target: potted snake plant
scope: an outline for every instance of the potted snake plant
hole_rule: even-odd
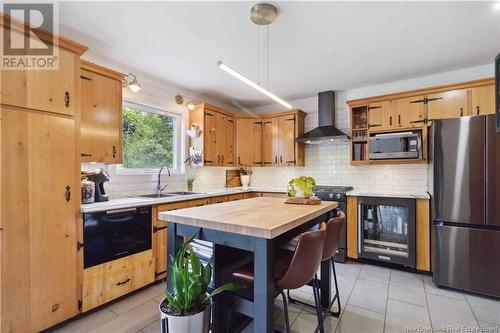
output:
[[[208,333],[210,325],[210,309],[212,297],[225,291],[236,290],[242,288],[234,283],[224,284],[208,294],[207,289],[211,279],[212,271],[211,264],[203,265],[196,253],[188,248],[189,243],[195,238],[196,234],[184,241],[178,252],[172,257],[170,269],[172,289],[172,293],[166,291],[166,296],[160,304],[159,307],[162,324],[162,332],[189,333]]]

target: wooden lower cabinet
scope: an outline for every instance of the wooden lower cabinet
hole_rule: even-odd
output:
[[[169,211],[185,208],[187,207],[187,202],[183,201],[181,202],[170,203],[153,206],[152,215],[153,233],[152,246],[155,263],[155,281],[164,280],[167,276],[167,255],[168,233],[168,223],[158,219],[158,212]]]
[[[199,199],[191,200],[186,202],[188,208],[191,207],[195,207],[202,206],[210,204],[210,198],[202,198],[204,199]]]
[[[262,192],[261,196],[264,197],[271,197],[280,198],[284,198],[286,197],[286,193],[269,192]]]
[[[357,197],[353,196],[348,196],[347,199],[347,213],[346,211],[347,217],[346,225],[347,237],[347,257],[355,259],[359,258],[358,257],[358,234],[357,201]]]
[[[431,231],[430,222],[430,200],[424,199],[417,199],[416,202],[416,268],[421,271],[431,271],[431,250],[430,229]]]
[[[247,199],[251,198],[260,197],[262,196],[262,193],[256,192],[250,192],[248,193],[243,193],[243,199]]]
[[[76,133],[74,120],[70,117],[24,110],[1,108],[1,230],[0,268],[1,274],[1,332],[33,332],[43,330],[78,314],[76,226],[80,206],[78,176],[79,166],[76,162],[75,137]]]
[[[212,197],[210,199],[210,204],[214,204],[226,202],[228,201],[228,196],[226,195],[222,196]]]
[[[233,194],[228,196],[228,201],[235,201],[240,200],[244,198],[243,194]]]
[[[154,282],[154,262],[152,249],[136,254],[132,255],[103,264],[92,267],[84,270],[82,300],[82,311],[87,311],[126,294]]]

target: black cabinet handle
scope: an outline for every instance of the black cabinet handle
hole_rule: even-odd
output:
[[[425,103],[428,103],[429,102],[443,99],[443,97],[438,97],[434,98],[429,98],[425,99]]]
[[[92,79],[83,75],[80,75],[80,78],[84,80],[92,81]]]
[[[392,116],[390,116],[389,119],[390,126],[392,126]]]
[[[275,156],[275,164],[277,164],[278,163],[277,158],[277,156]]]
[[[463,107],[461,107],[460,110],[460,117],[464,116],[463,115]]]
[[[290,163],[288,164],[293,163],[295,164],[296,161],[294,160],[290,160],[292,161],[286,161],[286,163]]]
[[[383,125],[380,124],[372,124],[374,125],[370,124],[367,126],[370,128],[375,127],[379,127]]]
[[[401,115],[398,115],[398,125],[401,125]]]
[[[477,111],[477,115],[481,114],[480,113],[480,106],[478,106],[480,105],[476,106]]]
[[[411,101],[408,103],[412,104],[421,103],[425,103],[423,104],[427,103],[428,100],[426,98],[422,98],[424,99]]]
[[[272,162],[264,162],[265,165],[272,165]]]
[[[280,164],[284,163],[283,162],[283,159],[281,155],[280,157]]]
[[[119,286],[127,283],[130,281],[130,278],[127,278],[127,279],[121,282],[119,282],[115,285]]]
[[[409,121],[411,122],[409,123],[423,123],[427,120],[424,119],[422,120]]]
[[[65,91],[64,96],[65,106],[68,107],[70,106],[70,95],[69,91]]]
[[[68,184],[68,186],[66,186],[65,191],[65,199],[68,203],[71,199],[71,188]]]
[[[116,158],[117,152],[116,146],[113,146],[112,149],[112,157],[115,158]]]
[[[205,163],[213,163],[213,161],[211,160],[204,160]]]
[[[217,163],[220,163],[220,155],[217,155],[218,161]]]
[[[241,165],[240,155],[239,157],[238,155],[238,165]]]
[[[93,155],[91,154],[85,153],[81,153],[81,157],[90,157]]]
[[[370,110],[382,108],[382,106],[375,106],[371,107],[368,107],[368,110]]]

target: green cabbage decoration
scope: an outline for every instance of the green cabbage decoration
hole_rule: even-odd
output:
[[[289,187],[288,194],[293,197],[296,196],[297,192],[297,188],[301,190],[304,194],[304,196],[309,196],[313,195],[313,188],[316,184],[315,179],[311,177],[307,176],[302,176],[294,178],[293,179],[289,181]]]

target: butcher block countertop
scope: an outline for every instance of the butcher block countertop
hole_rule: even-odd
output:
[[[227,202],[216,204],[164,212],[160,212],[158,216],[160,220],[201,227],[216,230],[245,235],[270,239],[274,238],[331,210],[338,206],[337,202],[327,201],[322,201],[320,205],[308,205],[284,204],[284,198],[259,197],[244,200]]]

